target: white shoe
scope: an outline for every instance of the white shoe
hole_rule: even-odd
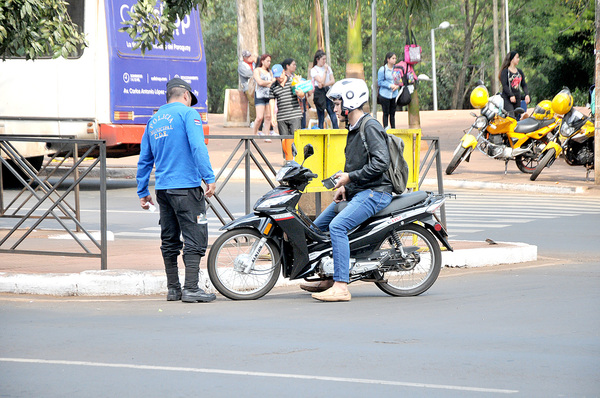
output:
[[[249,127],[252,128],[254,128],[254,121],[251,122]]]

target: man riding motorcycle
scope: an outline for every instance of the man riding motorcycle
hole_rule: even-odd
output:
[[[348,133],[345,154],[346,158],[344,172],[340,172],[333,176],[336,180],[334,201],[314,222],[317,227],[324,231],[329,231],[333,250],[334,272],[333,280],[321,282],[316,285],[301,284],[304,290],[316,292],[311,296],[317,300],[330,302],[350,301],[351,295],[348,290],[350,262],[350,248],[348,232],[387,206],[391,202],[393,189],[391,181],[384,173],[388,170],[390,161],[387,136],[379,121],[372,119],[366,120],[363,108],[369,97],[368,88],[364,80],[349,78],[334,83],[327,96],[334,102],[336,115],[341,118],[346,118]],[[362,139],[359,131],[362,123],[367,123],[364,130],[366,146]],[[340,211],[339,202],[347,201],[346,206]]]

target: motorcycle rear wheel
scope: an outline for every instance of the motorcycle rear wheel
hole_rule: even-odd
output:
[[[531,182],[536,180],[536,179],[543,170],[555,157],[556,150],[552,148],[546,152],[546,153],[538,164],[536,168],[530,177]]]
[[[216,289],[227,298],[234,300],[252,300],[260,298],[269,292],[274,286],[280,274],[281,265],[279,252],[274,243],[268,240],[261,250],[255,262],[248,273],[244,272],[242,263],[247,264],[254,245],[258,243],[262,237],[258,232],[252,229],[235,229],[222,234],[213,244],[208,257],[207,265],[209,277]]]
[[[384,292],[392,296],[405,297],[420,295],[431,287],[437,279],[441,269],[441,251],[438,242],[432,234],[422,226],[412,223],[398,230],[397,235],[404,248],[414,247],[418,248],[411,252],[406,260],[398,264],[398,270],[390,271],[380,274],[386,282],[376,282],[376,286]],[[395,248],[395,240],[389,234],[380,244],[380,250]]]
[[[515,161],[518,168],[521,172],[528,174],[532,174],[538,165],[538,161],[536,157],[527,157],[523,155],[518,155],[520,156],[516,156]]]
[[[472,149],[471,147],[465,149],[460,143],[455,151],[454,155],[452,159],[448,165],[445,172],[448,176],[453,173],[461,162],[471,153]]]

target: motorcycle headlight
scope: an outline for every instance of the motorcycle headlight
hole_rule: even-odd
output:
[[[565,137],[568,137],[575,133],[575,128],[572,126],[570,126],[563,124],[560,134]]]
[[[475,121],[473,124],[474,127],[480,130],[486,127],[488,123],[488,119],[484,116],[479,116]]]
[[[276,197],[270,198],[256,205],[255,210],[266,210],[284,204],[288,201],[294,197],[294,194],[284,194],[286,195],[281,195]]]

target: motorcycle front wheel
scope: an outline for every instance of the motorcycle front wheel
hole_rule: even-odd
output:
[[[210,280],[220,293],[232,300],[252,300],[260,298],[269,292],[274,286],[279,276],[281,267],[279,252],[276,246],[268,239],[252,263],[251,257],[252,253],[259,243],[262,237],[258,232],[252,229],[234,229],[223,234],[214,242],[209,253],[207,267]]]
[[[531,182],[536,180],[536,179],[543,170],[555,157],[556,150],[552,148],[546,152],[546,153],[538,164],[534,171],[530,177]]]
[[[452,159],[446,169],[446,174],[448,175],[452,174],[461,162],[471,153],[472,149],[471,147],[465,149],[460,143],[455,151]]]
[[[380,251],[394,248],[405,252],[405,258],[385,272],[378,271],[384,282],[376,282],[376,286],[384,292],[392,296],[404,297],[420,295],[432,286],[440,273],[441,265],[441,251],[437,240],[427,229],[412,222],[387,236],[380,245]],[[391,234],[396,234],[396,240]],[[397,243],[401,244],[400,248]]]
[[[523,155],[518,155],[520,156],[516,156],[515,161],[518,168],[521,172],[528,174],[532,174],[535,170],[538,165],[538,161],[536,157],[531,157]]]

